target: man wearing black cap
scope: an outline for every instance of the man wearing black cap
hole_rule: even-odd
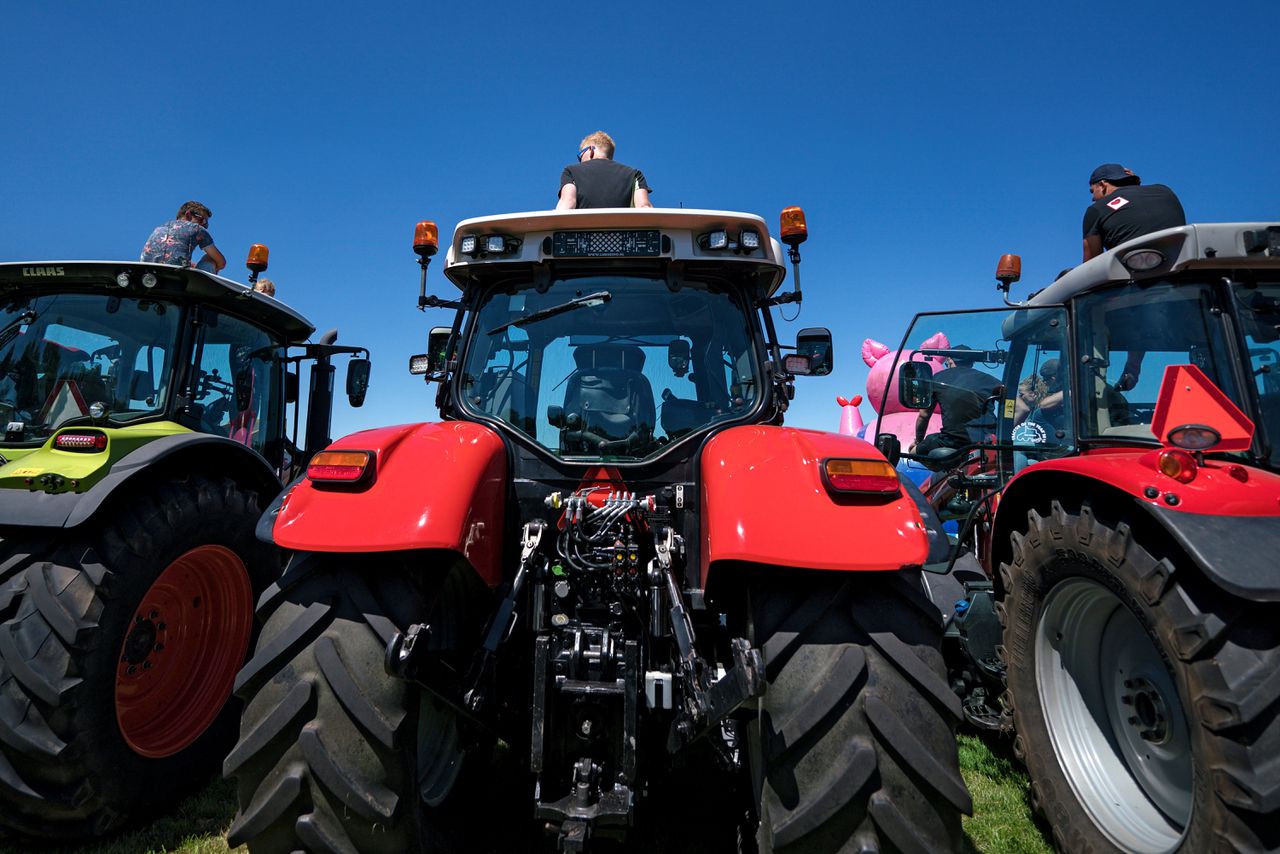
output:
[[[1186,218],[1180,202],[1170,187],[1158,184],[1142,186],[1139,177],[1119,164],[1109,163],[1097,167],[1090,176],[1089,185],[1093,201],[1083,217],[1083,261],[1088,260],[1133,238],[1167,228],[1186,225]]]

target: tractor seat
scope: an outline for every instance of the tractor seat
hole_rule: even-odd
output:
[[[639,347],[628,345],[593,344],[578,346],[574,352],[576,369],[567,382],[564,410],[565,425],[561,435],[561,447],[563,451],[589,453],[636,450],[651,442],[656,421],[655,406],[651,385],[642,372],[645,356]]]

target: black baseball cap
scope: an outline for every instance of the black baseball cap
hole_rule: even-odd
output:
[[[1125,170],[1122,165],[1115,163],[1107,163],[1099,166],[1092,172],[1088,182],[1090,186],[1105,181],[1118,185],[1124,182],[1133,183],[1140,183],[1139,177]]]

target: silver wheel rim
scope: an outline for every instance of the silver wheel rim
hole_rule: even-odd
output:
[[[1159,651],[1133,613],[1112,592],[1094,581],[1077,578],[1056,585],[1048,594],[1035,634],[1035,675],[1045,721],[1056,756],[1076,796],[1092,820],[1117,847],[1142,854],[1162,854],[1178,847],[1191,817],[1193,777],[1188,727],[1174,683]]]

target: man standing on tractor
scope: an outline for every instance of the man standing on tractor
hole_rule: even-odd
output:
[[[1142,186],[1138,175],[1118,164],[1111,163],[1098,166],[1090,175],[1089,184],[1093,202],[1085,213],[1083,223],[1083,261],[1088,260],[1133,238],[1167,228],[1186,225],[1186,219],[1181,203],[1170,188],[1161,184]]]
[[[615,147],[613,139],[604,131],[597,131],[583,138],[578,155],[578,163],[564,168],[556,209],[611,208],[653,208],[649,198],[650,190],[642,171],[612,160]]]
[[[199,202],[189,201],[181,206],[175,219],[164,223],[154,230],[144,246],[140,257],[141,261],[168,264],[183,267],[192,267],[216,274],[226,266],[226,260],[214,244],[207,227],[211,214],[209,208]],[[205,250],[205,256],[197,263],[192,261],[196,248]]]

